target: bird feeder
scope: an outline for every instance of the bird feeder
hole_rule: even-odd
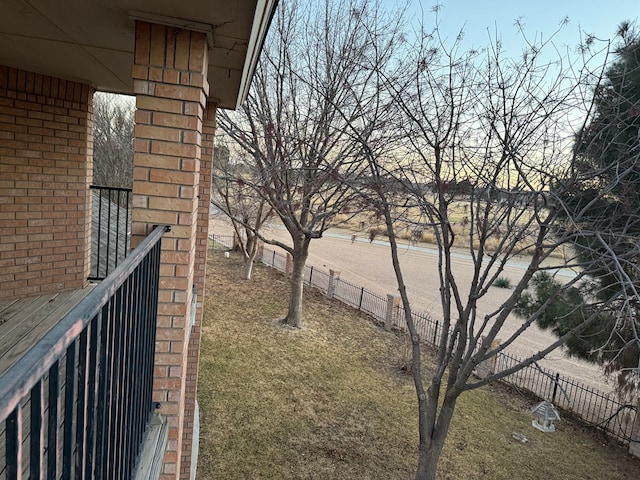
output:
[[[545,400],[536,405],[530,410],[534,418],[532,422],[533,427],[543,432],[554,432],[555,430],[554,421],[561,420],[558,412],[554,405],[550,402]]]

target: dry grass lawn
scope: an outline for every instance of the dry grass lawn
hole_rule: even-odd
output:
[[[210,260],[202,339],[199,388],[201,420],[199,479],[257,479],[388,480],[413,478],[416,459],[417,429],[415,393],[410,378],[399,371],[403,339],[379,328],[367,318],[312,291],[305,294],[305,326],[299,330],[282,329],[276,321],[286,312],[287,286],[281,274],[257,264],[253,281],[241,281],[241,259],[215,254]],[[460,400],[440,466],[440,479],[472,479],[637,480],[640,476],[640,461],[625,454],[626,450],[579,426],[563,419],[554,434],[544,434],[531,427],[529,413],[532,401],[498,386],[466,393]],[[523,445],[512,438],[514,431],[525,434],[529,441]]]

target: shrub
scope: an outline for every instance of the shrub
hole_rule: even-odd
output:
[[[512,288],[511,281],[506,277],[499,277],[494,281],[493,286],[500,288],[504,288],[508,289]]]

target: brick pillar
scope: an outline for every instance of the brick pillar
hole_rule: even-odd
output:
[[[387,294],[387,304],[384,322],[385,330],[391,330],[397,323],[397,312],[401,303],[401,298],[392,294]]]
[[[91,208],[89,188],[93,167],[93,88],[88,85],[33,73],[0,65],[0,299],[37,295],[86,287],[90,266]]]
[[[494,355],[489,358],[479,363],[475,370],[475,374],[480,378],[485,378],[490,375],[496,374],[496,355]],[[493,339],[495,340],[491,343],[490,350],[492,350],[498,347],[502,343],[501,339]],[[484,337],[482,339],[484,342]]]
[[[330,269],[329,274],[329,280],[327,292],[327,297],[332,300],[335,294],[336,285],[340,278],[341,271],[332,269]]]
[[[204,118],[202,136],[202,154],[200,166],[199,201],[196,240],[196,257],[194,283],[198,293],[197,309],[194,326],[191,333],[188,350],[183,441],[183,453],[181,463],[181,479],[191,479],[192,469],[195,473],[198,444],[199,419],[196,410],[197,387],[200,345],[207,260],[209,227],[209,216],[211,195],[213,154],[216,123],[216,105],[208,105],[204,113]]]
[[[166,480],[180,478],[182,459],[190,457],[192,444],[183,441],[185,414],[188,398],[186,391],[194,382],[193,372],[188,370],[191,332],[192,288],[196,281],[195,267],[197,248],[200,208],[198,196],[200,192],[202,135],[208,85],[206,79],[208,49],[205,34],[142,22],[136,22],[135,62],[132,71],[137,102],[133,181],[132,220],[132,247],[136,246],[152,229],[153,224],[169,224],[173,228],[162,240],[154,385],[154,400],[160,403],[160,413],[166,417],[169,425],[169,437],[161,478]]]

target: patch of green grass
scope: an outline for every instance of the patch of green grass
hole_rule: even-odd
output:
[[[304,328],[297,330],[284,329],[277,323],[287,310],[287,285],[281,274],[257,264],[252,281],[241,280],[242,262],[237,255],[227,259],[213,255],[209,270],[202,337],[199,388],[201,415],[201,438],[198,471],[199,479],[320,479],[324,480],[413,479],[417,455],[417,405],[411,378],[398,370],[405,340],[375,326],[369,319],[340,304],[328,301],[316,291],[305,292]],[[618,447],[604,446],[602,440],[565,421],[559,423],[555,434],[545,434],[532,428],[528,411],[532,403],[497,386],[462,394],[440,464],[440,479],[610,479],[637,479],[640,463]],[[524,433],[530,441],[522,445],[511,437],[513,432]]]

